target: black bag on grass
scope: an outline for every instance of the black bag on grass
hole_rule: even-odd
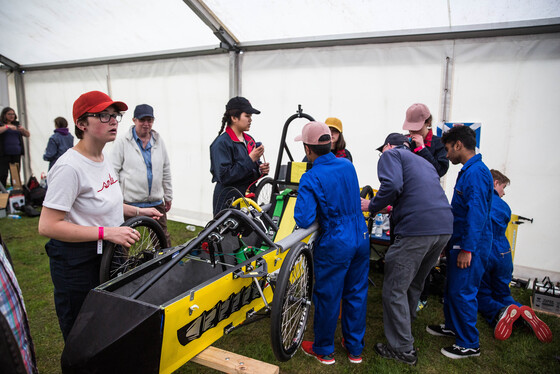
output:
[[[26,186],[24,186],[24,193],[26,200],[27,204],[33,206],[41,206],[45,197],[46,193],[46,189],[41,186],[35,176],[31,176]]]

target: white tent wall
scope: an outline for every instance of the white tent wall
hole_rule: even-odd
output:
[[[27,126],[31,134],[29,138],[30,165],[33,175],[39,178],[42,173],[46,173],[48,168],[48,162],[43,161],[43,155],[49,138],[54,132],[54,118],[61,116],[68,121],[70,133],[74,133],[74,126],[72,116],[72,106],[75,99],[81,94],[89,90],[98,90],[107,92],[107,66],[92,67],[28,72],[24,74],[24,81],[26,96],[26,106],[28,114],[27,118],[28,122]]]
[[[6,71],[0,71],[0,107],[4,107],[9,106],[9,99],[8,80],[8,74],[10,74]]]
[[[229,57],[225,55],[210,56],[118,65],[27,72],[25,75],[25,83],[31,145],[31,166],[34,175],[38,176],[47,171],[48,165],[42,158],[47,142],[54,129],[54,118],[61,115],[68,120],[73,134],[72,104],[80,94],[92,90],[98,90],[110,93],[114,99],[123,101],[130,106],[120,125],[119,138],[131,127],[134,107],[139,104],[148,103],[154,107],[156,118],[154,129],[160,132],[166,144],[171,162],[173,180],[174,198],[170,217],[203,226],[211,217],[211,211],[213,187],[210,181],[208,151],[209,144],[216,136],[220,126],[225,104],[228,98],[228,71]],[[112,143],[105,148],[105,153],[110,155]]]
[[[451,57],[453,68],[450,82],[453,100],[448,112],[448,121],[463,122],[483,122],[481,151],[488,166],[503,171],[513,180],[505,198],[515,214],[535,218],[535,223],[519,226],[515,259],[516,276],[525,277],[548,275],[560,280],[560,256],[555,255],[555,213],[560,207],[560,196],[540,193],[543,187],[559,181],[559,160],[553,147],[544,150],[539,137],[528,139],[527,124],[539,123],[539,132],[553,132],[556,103],[560,102],[558,83],[560,79],[560,36],[556,34],[542,35],[438,42],[406,43],[246,53],[243,62],[243,92],[263,113],[253,119],[252,135],[266,145],[267,160],[275,160],[283,122],[302,104],[304,112],[322,121],[329,116],[339,117],[343,121],[345,138],[354,158],[361,185],[369,184],[376,188],[379,184],[376,174],[377,148],[389,132],[401,132],[406,108],[414,102],[424,102],[430,107],[436,121],[441,120],[446,61],[447,56]],[[451,167],[443,182],[450,200],[460,165]],[[290,142],[306,120],[301,120],[287,138],[291,150],[297,149],[302,155],[301,145]]]
[[[156,118],[153,128],[161,134],[165,142],[171,162],[174,195],[172,209],[169,214],[171,218],[204,226],[212,217],[212,202],[213,186],[211,182],[209,154],[209,146],[219,131],[226,102],[229,98],[229,56],[221,55],[119,65],[110,67],[113,96],[126,102],[130,109],[121,123],[118,137],[122,137],[132,124],[133,110],[136,105],[146,103],[153,106]]]
[[[450,121],[482,122],[481,153],[487,166],[504,172],[511,180],[511,185],[507,187],[505,199],[514,213],[534,219],[533,224],[527,223],[519,226],[514,263],[516,276],[527,277],[551,273],[556,280],[560,280],[560,259],[556,235],[558,228],[557,214],[560,210],[560,195],[554,191],[560,182],[560,159],[555,145],[547,146],[548,136],[553,142],[558,126],[558,104],[560,100],[560,34],[547,35],[511,37],[457,41],[455,49],[452,103]],[[451,197],[453,185],[460,167],[451,165],[447,178],[447,194]]]
[[[559,103],[560,34],[546,35],[332,47],[252,52],[243,53],[242,62],[242,92],[262,114],[254,116],[251,134],[266,147],[265,157],[274,169],[283,124],[301,103],[304,112],[320,120],[333,115],[342,119],[348,147],[353,154],[361,185],[369,184],[378,188],[376,172],[377,156],[375,149],[389,132],[400,132],[406,108],[414,102],[427,103],[437,122],[442,118],[443,92],[447,56],[451,57],[452,67],[450,74],[451,101],[447,121],[479,121],[483,124],[481,150],[488,166],[503,171],[513,180],[505,198],[515,213],[536,219],[534,223],[522,225],[519,230],[515,260],[516,269],[535,270],[560,280],[560,267],[553,236],[556,212],[560,206],[560,198],[550,190],[559,180],[558,157],[541,145],[546,140],[529,134],[537,124],[539,133],[551,133],[557,111],[555,103]],[[217,134],[228,95],[229,63],[227,54],[87,68],[27,72],[24,79],[28,113],[33,142],[31,159],[34,174],[38,175],[48,167],[41,154],[52,131],[52,119],[60,114],[71,119],[71,106],[76,97],[87,90],[100,89],[129,104],[130,110],[123,120],[119,137],[130,126],[134,105],[148,103],[154,106],[157,118],[154,127],[164,137],[171,158],[174,183],[174,199],[171,217],[197,224],[205,224],[210,217],[213,186],[210,182],[208,147]],[[446,180],[446,192],[450,198],[459,166],[452,166]],[[291,143],[290,147],[296,159],[303,155],[300,144]],[[301,119],[286,138],[290,142],[306,120]]]
[[[406,108],[414,102],[425,102],[436,114],[439,107],[442,70],[451,42],[428,42],[373,45],[249,53],[244,55],[243,66],[243,92],[263,114],[254,117],[251,133],[266,146],[266,160],[275,160],[277,153],[282,126],[287,118],[296,112],[297,105],[301,103],[303,111],[321,122],[331,115],[340,118],[344,127],[344,136],[358,172],[361,185],[378,185],[376,167],[378,156],[376,149],[390,132],[400,132]],[[291,150],[297,150],[304,157],[301,143],[293,144],[293,139],[306,121],[302,120],[301,124],[294,127],[287,138]]]

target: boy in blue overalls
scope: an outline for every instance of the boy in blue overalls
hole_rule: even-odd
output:
[[[427,326],[427,333],[438,336],[455,336],[455,344],[441,349],[441,354],[453,359],[480,356],[479,333],[476,327],[478,306],[477,295],[492,244],[492,230],[490,214],[493,192],[493,181],[491,173],[482,160],[482,156],[476,153],[476,133],[467,126],[460,125],[452,128],[441,137],[447,152],[447,158],[455,165],[459,163],[463,165],[456,182],[451,204],[454,218],[453,233],[446,250],[447,264],[447,282],[444,297],[445,324]]]
[[[512,278],[513,267],[511,247],[505,234],[511,215],[511,209],[502,198],[505,194],[505,187],[510,184],[509,178],[497,170],[492,169],[491,173],[494,181],[494,195],[492,201],[491,214],[493,238],[492,247],[477,296],[479,311],[489,324],[495,325],[494,335],[496,339],[505,340],[511,335],[514,322],[520,317],[530,326],[539,340],[543,342],[550,342],[552,338],[552,333],[550,329],[543,321],[538,318],[532,308],[524,306],[513,299],[509,286]]]
[[[339,314],[339,306],[342,299],[342,344],[348,352],[348,358],[351,363],[361,363],[366,323],[366,311],[369,263],[369,236],[366,224],[361,211],[360,192],[356,172],[351,162],[344,158],[337,158],[331,152],[331,132],[326,124],[318,122],[310,122],[304,126],[302,134],[296,137],[295,141],[303,141],[307,159],[313,163],[313,167],[303,175],[300,181],[294,215],[297,226],[304,228],[309,227],[316,219],[320,226],[319,235],[314,244],[314,264],[315,280],[313,300],[315,306],[314,323],[314,342],[308,341],[302,342],[302,349],[306,354],[314,357],[324,364],[334,364],[334,335]]]

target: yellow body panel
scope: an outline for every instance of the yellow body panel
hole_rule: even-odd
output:
[[[520,224],[514,223],[519,220],[519,216],[517,215],[512,214],[511,219],[506,229],[506,230],[505,234],[510,244],[512,255],[512,262],[515,254],[517,232],[519,225]]]
[[[289,197],[287,203],[286,207],[283,214],[279,225],[279,229],[275,237],[275,242],[276,242],[286,237],[291,234],[294,230],[296,223],[294,217],[294,212],[296,200],[296,197]]]
[[[307,171],[308,163],[306,162],[291,162],[291,173],[289,176],[289,181],[292,183],[299,183],[300,180],[303,174]]]
[[[187,295],[179,300],[165,307],[164,328],[160,366],[160,373],[172,373],[193,357],[224,335],[224,328],[229,325],[237,326],[246,320],[248,311],[252,309],[256,312],[262,309],[265,305],[261,297],[257,297],[248,304],[241,307],[227,318],[218,322],[216,326],[202,333],[199,338],[191,341],[183,346],[178,339],[178,330],[201,316],[204,312],[211,311],[220,301],[224,302],[233,294],[237,294],[245,287],[250,287],[253,282],[252,278],[232,278],[234,274],[230,273],[194,292],[194,297]],[[268,266],[268,274],[279,270],[288,251],[280,252],[273,250],[263,256]],[[272,301],[273,294],[270,285],[266,284],[262,290],[268,303]],[[257,266],[254,261],[251,266]],[[192,310],[191,316],[188,311]]]

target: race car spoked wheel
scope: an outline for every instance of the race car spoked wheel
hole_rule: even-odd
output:
[[[272,198],[274,193],[278,193],[278,187],[273,178],[267,177],[259,182],[257,186],[255,191],[256,201],[259,206],[261,206],[272,202]]]
[[[311,251],[306,243],[300,242],[290,249],[281,267],[273,297],[271,315],[271,342],[274,354],[279,361],[287,361],[293,356],[302,342],[311,306],[313,283],[313,260]]]
[[[128,249],[122,246],[109,242],[105,241],[100,269],[100,278],[101,284],[129,271],[154,258],[158,251],[167,248],[167,242],[165,234],[158,222],[151,218],[143,216],[137,217],[133,217],[124,222],[121,226],[128,226],[137,230],[140,234],[140,239]]]

